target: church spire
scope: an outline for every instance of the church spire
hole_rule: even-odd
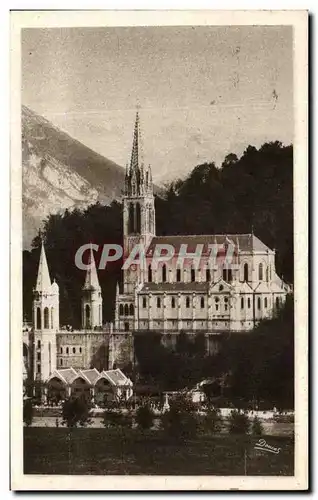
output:
[[[38,272],[36,286],[35,290],[38,292],[50,292],[51,288],[51,283],[48,266],[43,242],[42,240],[40,258]]]
[[[95,261],[93,253],[92,244],[90,247],[89,261],[88,262],[89,267],[87,270],[85,281],[83,288],[83,290],[100,290],[100,287],[97,272]]]
[[[134,131],[133,142],[131,157],[130,166],[130,170],[131,174],[133,172],[137,173],[140,167],[140,160],[141,162],[140,153],[140,132],[139,113],[137,109],[136,115]]]

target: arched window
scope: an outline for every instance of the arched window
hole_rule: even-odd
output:
[[[267,308],[267,297],[265,297],[264,300],[264,307]]]
[[[171,307],[174,308],[175,308],[175,297],[172,297],[171,300]]]
[[[82,347],[79,347],[79,352],[82,353]]]
[[[194,268],[192,268],[191,271],[191,281],[194,282],[195,282],[196,277],[196,273]]]
[[[241,297],[241,309],[244,309],[244,297]]]
[[[251,300],[249,296],[247,300],[248,306],[249,309],[251,306]]]
[[[269,282],[269,268],[267,265],[266,270],[266,282]]]
[[[190,298],[188,297],[186,297],[186,308],[189,308],[190,306]]]
[[[74,346],[73,348],[73,354],[77,353],[76,352],[76,348]]]
[[[63,348],[61,346],[60,351],[60,353],[63,354]]]
[[[161,308],[161,301],[160,297],[157,297],[157,308]]]
[[[128,233],[132,233],[133,231],[134,212],[134,207],[132,203],[130,203],[128,207]]]
[[[146,308],[147,304],[146,296],[145,298],[144,296],[142,300],[143,308]]]
[[[261,300],[259,296],[257,300],[258,308],[259,309],[261,309]]]
[[[69,348],[67,346],[66,350],[66,354],[69,354]]]
[[[163,264],[162,269],[162,282],[166,282],[167,280],[167,269],[165,264]]]
[[[129,315],[132,315],[130,316],[134,315],[134,308],[133,304],[130,304],[129,309]]]
[[[206,280],[207,282],[211,281],[211,272],[209,268],[207,268],[206,271]]]
[[[39,339],[37,342],[37,348],[40,349],[41,347],[41,342]]]
[[[123,304],[120,304],[119,307],[119,314],[120,316],[124,315],[124,309]]]
[[[90,326],[90,306],[87,304],[86,303],[85,310],[85,324],[86,328],[89,328]]]
[[[125,304],[124,309],[124,315],[127,316],[129,315],[129,308],[128,304]]]
[[[245,263],[243,268],[244,280],[244,281],[248,282],[248,265],[249,264]]]
[[[177,268],[176,273],[176,278],[177,282],[180,282],[181,280],[181,272],[180,268]]]
[[[51,311],[51,328],[55,327],[54,326],[54,309],[52,306]]]
[[[41,311],[40,307],[37,307],[36,316],[36,327],[37,329],[41,329],[42,328],[41,319]]]
[[[259,281],[262,281],[263,279],[263,265],[261,262],[259,265]]]
[[[201,297],[200,302],[201,308],[204,308],[205,306],[205,302],[204,297]]]
[[[60,366],[63,366],[63,359],[60,359]]]
[[[148,282],[152,282],[152,271],[151,264],[149,264],[148,269]]]
[[[141,210],[140,205],[138,202],[136,205],[136,232],[139,233],[141,232]]]
[[[128,231],[129,233],[133,233],[134,231],[134,207],[132,203],[130,203],[129,206],[129,210],[128,227]]]
[[[44,329],[49,329],[49,310],[46,306],[44,309]]]
[[[276,302],[276,308],[279,308],[280,304],[279,297],[276,297],[275,304]]]

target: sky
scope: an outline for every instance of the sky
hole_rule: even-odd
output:
[[[123,166],[129,161],[131,149],[136,108],[139,108],[143,142],[144,161],[152,166],[154,181],[161,183],[185,176],[198,164],[213,161],[218,167],[228,153],[236,153],[239,157],[250,144],[258,147],[267,141],[279,140],[285,144],[291,144],[293,140],[293,57],[292,26],[223,26],[191,27],[151,27],[22,29],[22,103],[92,149]]]

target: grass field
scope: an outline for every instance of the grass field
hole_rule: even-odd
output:
[[[82,475],[86,474],[97,475],[117,474],[170,475],[244,475],[245,470],[244,461],[245,449],[247,475],[294,475],[294,450],[293,439],[289,437],[264,437],[269,445],[281,448],[279,455],[253,449],[257,439],[250,436],[232,436],[228,435],[208,436],[200,436],[193,440],[178,442],[172,442],[158,431],[150,431],[143,433],[137,430],[126,430],[124,435],[116,430],[85,428],[73,429],[70,433],[64,428],[24,428],[24,474],[71,474]]]

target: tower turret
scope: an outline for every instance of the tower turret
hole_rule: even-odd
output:
[[[90,329],[102,326],[102,299],[101,288],[99,283],[98,276],[92,247],[91,245],[89,252],[88,268],[86,274],[84,285],[82,291],[82,327],[85,329]]]
[[[51,283],[49,271],[43,241],[42,243],[38,271],[36,285],[33,291],[33,316],[34,338],[34,378],[45,381],[56,368],[56,334],[59,330],[59,288],[56,282]]]

